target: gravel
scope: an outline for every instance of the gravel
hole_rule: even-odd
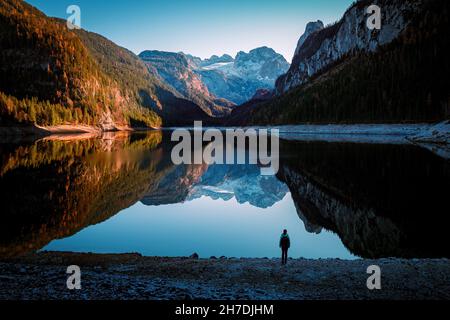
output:
[[[397,259],[361,260],[351,261],[336,259],[326,259],[312,260],[303,259],[289,260],[288,266],[282,266],[279,259],[201,259],[179,258],[144,257],[138,254],[105,255],[69,253],[43,252],[19,258],[0,261],[0,300],[7,300],[134,300],[190,300],[195,299],[230,300],[312,300],[331,299],[335,300],[376,299],[401,300],[428,299],[450,299],[450,264],[448,259],[419,259],[407,260]],[[66,283],[68,276],[66,270],[69,265],[78,265],[81,269],[81,290],[68,290]],[[369,276],[366,269],[372,265],[378,265],[381,269],[381,290],[369,290],[366,283]]]

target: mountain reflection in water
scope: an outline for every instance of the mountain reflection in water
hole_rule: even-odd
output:
[[[365,258],[396,257],[450,257],[446,225],[440,222],[446,213],[446,198],[450,185],[449,162],[413,145],[398,145],[280,141],[280,170],[276,177],[261,176],[257,165],[173,165],[170,156],[172,146],[169,133],[156,131],[143,134],[112,133],[99,138],[84,136],[69,136],[48,138],[37,141],[0,143],[0,194],[2,222],[0,226],[0,256],[12,257],[41,249],[54,240],[73,236],[87,227],[101,223],[139,202],[148,207],[148,215],[158,206],[188,203],[208,197],[213,204],[208,207],[214,213],[214,203],[234,201],[239,205],[247,204],[265,210],[287,200],[286,195],[291,195],[297,213],[309,233],[318,234],[326,230],[337,234],[344,245],[352,254]]]

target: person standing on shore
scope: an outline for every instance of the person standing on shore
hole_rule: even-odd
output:
[[[285,229],[281,235],[279,245],[282,251],[282,265],[286,265],[287,263],[288,255],[288,251],[290,247],[290,239],[287,230]]]

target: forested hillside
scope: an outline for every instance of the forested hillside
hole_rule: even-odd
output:
[[[189,104],[174,96],[158,78],[150,73],[142,62],[132,53],[98,35],[80,30],[70,31],[67,27],[65,21],[49,18],[33,7],[20,0],[3,0],[0,4],[0,115],[2,126],[33,125],[49,126],[67,124],[80,124],[96,126],[104,130],[113,130],[131,126],[144,127],[160,127],[162,123],[161,118],[153,111],[161,109],[164,103],[174,106],[178,104]]]
[[[294,124],[298,123],[379,122],[437,121],[450,117],[450,83],[447,78],[450,71],[450,58],[448,51],[450,40],[448,36],[450,5],[449,1],[431,0],[426,2],[420,13],[413,18],[412,22],[400,36],[390,44],[382,46],[375,52],[352,52],[313,76],[308,82],[266,102],[256,101],[237,109],[229,119],[230,124]]]

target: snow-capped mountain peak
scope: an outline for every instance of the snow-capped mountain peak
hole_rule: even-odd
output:
[[[290,66],[284,57],[271,48],[264,46],[252,50],[247,53],[242,51],[239,52],[234,59],[228,55],[223,55],[220,57],[216,55],[204,60],[190,55],[186,55],[191,62],[196,65],[196,71],[211,92],[217,96],[224,98],[237,104],[243,103],[251,99],[258,89],[266,89],[271,90],[274,88],[276,79],[287,71]]]

